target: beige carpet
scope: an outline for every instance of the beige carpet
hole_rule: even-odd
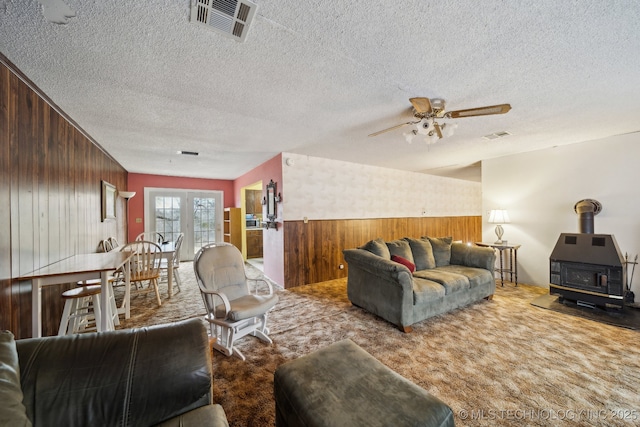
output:
[[[404,334],[392,325],[350,304],[346,296],[346,279],[279,291],[280,300],[269,319],[273,345],[268,345],[252,337],[243,337],[238,346],[248,359],[244,362],[214,352],[214,400],[224,407],[231,426],[274,426],[273,373],[278,365],[345,338],[351,339],[383,363],[449,404],[455,413],[457,426],[508,426],[517,425],[540,426],[618,426],[640,425],[640,336],[638,332],[534,307],[529,303],[546,290],[526,285],[498,287],[495,298],[416,324],[412,333]],[[157,308],[152,294],[136,296],[132,303],[133,317],[120,327],[143,326],[200,316],[205,312],[194,278],[191,263],[182,263],[180,269],[183,290]],[[258,275],[259,271],[248,265],[249,275]]]

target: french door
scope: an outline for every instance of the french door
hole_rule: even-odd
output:
[[[178,190],[173,189],[145,188],[145,231],[155,231],[161,233],[167,240],[174,241],[179,233],[184,233],[184,238],[181,250],[181,260],[192,260],[196,252],[206,244],[223,241],[222,225],[223,219],[223,197],[221,191]]]

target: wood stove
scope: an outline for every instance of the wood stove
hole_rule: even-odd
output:
[[[626,275],[625,265],[614,237],[610,235],[582,234],[572,234],[562,233],[550,257],[550,293],[559,295],[563,298],[598,306],[606,307],[610,305],[622,308],[624,297],[624,287]]]
[[[550,293],[559,295],[562,300],[567,299],[586,306],[623,309],[626,278],[626,265],[613,235],[593,234],[593,216],[600,212],[601,206],[596,200],[586,199],[576,203],[575,210],[580,216],[580,234],[562,233],[550,257]]]

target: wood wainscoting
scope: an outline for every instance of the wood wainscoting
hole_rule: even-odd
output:
[[[124,243],[126,230],[125,203],[121,197],[116,200],[116,219],[101,221],[101,181],[105,180],[120,190],[126,189],[128,172],[110,156],[42,93],[0,53],[0,316],[0,329],[10,329],[17,338],[31,337],[31,287],[29,281],[19,282],[16,277],[75,254],[96,252],[99,240],[112,236]],[[42,290],[43,324],[43,336],[57,334],[63,306],[61,292],[75,284],[47,287]]]
[[[452,236],[454,240],[469,242],[480,241],[482,236],[482,216],[462,216],[460,217],[421,217],[399,218],[329,220],[289,221],[284,221],[284,269],[285,287],[288,288],[346,277],[348,266],[344,260],[341,250],[360,246],[368,241],[380,237],[387,241],[407,237],[418,238],[424,236],[437,237]],[[340,269],[340,264],[344,265],[344,269]]]

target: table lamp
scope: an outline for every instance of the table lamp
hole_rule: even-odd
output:
[[[504,231],[502,227],[502,224],[510,223],[510,221],[507,210],[499,209],[497,210],[491,210],[489,216],[488,222],[492,224],[496,224],[495,232],[498,239],[494,244],[503,244],[502,238]]]

